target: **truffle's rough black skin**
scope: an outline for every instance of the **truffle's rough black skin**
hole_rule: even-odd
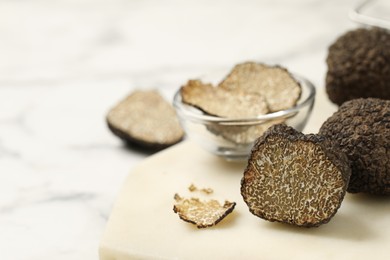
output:
[[[319,134],[326,136],[338,143],[340,147],[346,154],[350,160],[352,173],[349,185],[347,191],[353,193],[361,192],[382,195],[390,195],[390,100],[385,100],[370,98],[365,99],[357,99],[346,102],[341,105],[338,111],[325,121],[320,129]]]
[[[385,99],[390,99],[390,32],[386,30],[377,28],[369,29],[362,28],[348,32],[340,37],[330,46],[327,60],[328,70],[326,78],[326,90],[330,100],[336,104],[340,105],[344,102],[351,99],[371,97]]]
[[[140,147],[153,150],[160,150],[172,145],[182,140],[184,133],[180,125],[174,109],[158,92],[153,90],[143,91],[137,90],[132,93],[110,110],[107,115],[106,119],[109,129],[118,137],[130,144],[134,144]]]
[[[270,127],[256,142],[253,148],[241,182],[241,193],[251,213],[266,220],[281,222],[304,227],[315,227],[328,222],[336,213],[345,195],[351,172],[346,154],[335,148],[335,144],[326,137],[315,135],[305,135],[283,124]]]

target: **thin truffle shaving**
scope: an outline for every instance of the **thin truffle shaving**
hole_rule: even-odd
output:
[[[189,191],[191,192],[200,191],[206,194],[212,194],[214,192],[212,188],[199,188],[193,184],[191,184],[188,188]]]
[[[228,118],[246,118],[261,115],[268,113],[268,106],[263,96],[258,94],[240,91],[233,91],[214,87],[210,84],[205,84],[198,80],[190,80],[186,85],[181,88],[180,92],[184,103],[192,105],[211,115]]]
[[[246,144],[251,143],[260,136],[270,127],[277,124],[282,123],[286,120],[279,117],[279,119],[269,120],[257,125],[249,126],[222,125],[214,124],[207,125],[207,129],[217,135],[222,136],[226,140],[231,142],[235,144]]]
[[[178,194],[175,194],[174,198],[176,202],[173,209],[175,213],[179,215],[180,219],[193,224],[197,226],[197,228],[204,228],[214,226],[232,212],[236,204],[235,202],[225,201],[224,205],[222,205],[216,200],[202,201],[197,198],[192,198],[188,199],[180,197]]]
[[[269,66],[264,64],[252,62],[246,62],[235,66],[228,76],[219,84],[219,87],[231,90],[239,90],[248,92],[257,93],[265,97],[265,99],[271,112],[279,111],[293,107],[297,102],[301,94],[301,86],[286,69],[278,66]]]

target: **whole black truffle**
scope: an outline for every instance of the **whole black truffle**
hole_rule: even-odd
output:
[[[375,194],[390,195],[390,100],[385,100],[369,98],[367,99],[357,99],[346,102],[338,108],[340,109],[326,120],[320,129],[319,134],[323,135],[332,139],[338,143],[342,151],[344,151],[350,160],[352,173],[349,185],[347,191],[353,193],[361,192]]]
[[[351,99],[372,97],[384,99],[390,99],[390,35],[389,31],[378,28],[365,29],[361,28],[346,33],[336,40],[330,47],[327,59],[328,71],[326,77],[326,90],[330,100],[339,105],[346,101]]]
[[[271,127],[258,139],[253,148],[241,182],[241,193],[251,213],[266,220],[286,223],[299,226],[312,227],[327,223],[334,215],[340,206],[345,194],[351,172],[348,160],[345,154],[335,147],[334,143],[325,137],[317,135],[305,135],[288,126],[281,124]]]

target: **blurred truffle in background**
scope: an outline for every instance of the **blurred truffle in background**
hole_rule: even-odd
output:
[[[129,95],[110,110],[106,117],[107,124],[112,133],[120,138],[129,144],[144,148],[155,150],[160,150],[170,146],[179,142],[183,139],[184,133],[180,125],[174,109],[171,104],[167,101],[155,90],[136,90]]]
[[[360,28],[346,33],[340,37],[330,46],[327,61],[328,69],[326,77],[326,90],[330,100],[334,103],[340,105],[344,102],[352,99],[372,97],[384,99],[390,99],[390,33],[388,30],[372,27],[374,28]]]

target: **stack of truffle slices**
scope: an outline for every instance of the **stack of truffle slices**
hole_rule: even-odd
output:
[[[275,112],[292,108],[296,105],[301,95],[301,87],[298,81],[284,68],[280,66],[272,66],[261,63],[251,62],[245,62],[236,65],[230,72],[217,86],[197,80],[189,80],[180,90],[182,102],[201,111],[206,115],[218,118],[243,120],[256,117]],[[225,140],[239,145],[251,143],[267,129],[272,125],[282,122],[284,119],[280,119],[270,120],[261,124],[250,126],[212,125],[208,125],[207,129],[215,135],[219,135]]]
[[[281,222],[304,227],[315,227],[328,222],[335,215],[341,204],[347,191],[353,193],[361,192],[379,195],[390,195],[390,101],[372,98],[356,99],[346,102],[340,106],[339,110],[324,122],[317,135],[311,134],[305,135],[288,126],[282,124],[271,127],[256,142],[253,148],[241,182],[241,193],[251,213],[266,220]]]
[[[184,103],[191,105],[198,108],[208,114],[220,117],[231,118],[235,119],[239,118],[252,117],[291,108],[296,104],[301,94],[301,86],[285,68],[278,66],[270,66],[265,64],[252,62],[246,62],[237,65],[233,68],[226,78],[215,87],[213,85],[203,83],[199,80],[191,80],[185,85],[181,87],[180,92]]]

